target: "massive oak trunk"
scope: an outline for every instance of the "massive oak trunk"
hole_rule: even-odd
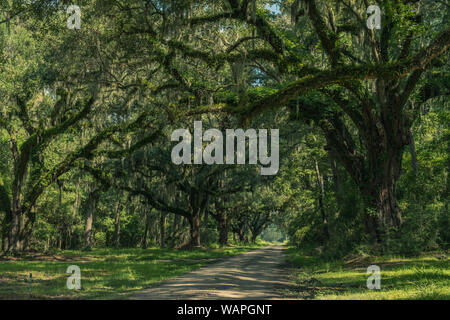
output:
[[[396,184],[400,176],[402,159],[402,150],[388,150],[383,160],[379,162],[379,166],[373,168],[370,174],[370,181],[365,185],[359,185],[360,189],[364,197],[368,211],[368,215],[369,223],[375,228],[375,232],[378,241],[382,241],[382,237],[387,233],[398,230],[401,227],[402,221],[401,213],[396,200]],[[379,157],[382,155],[376,155]]]
[[[365,204],[365,222],[368,233],[379,242],[383,241],[384,235],[399,229],[402,223],[401,213],[396,200],[396,184],[400,176],[404,147],[410,143],[410,133],[411,119],[402,112],[404,104],[399,102],[398,93],[389,90],[382,80],[377,82],[378,103],[373,103],[368,100],[360,108],[362,113],[356,113],[351,103],[343,100],[339,97],[333,96],[334,99],[351,118],[358,130],[358,137],[360,141],[360,148],[355,142],[350,130],[339,115],[321,122],[321,127],[325,134],[327,141],[327,149],[333,158],[340,162],[358,186]],[[374,110],[380,110],[378,115]]]
[[[227,246],[229,244],[228,239],[229,232],[230,228],[230,223],[225,214],[221,214],[218,218],[219,222],[219,243],[221,247]]]
[[[215,212],[212,213],[212,217],[216,220],[218,224],[219,238],[219,243],[221,247],[227,246],[229,244],[228,239],[230,228],[230,220],[228,216],[227,212],[224,206],[224,202],[228,201],[228,197],[224,195],[224,197],[216,199],[215,204]]]
[[[189,198],[191,213],[189,217],[188,217],[190,225],[190,247],[197,247],[201,245],[200,238],[200,232],[201,218],[203,213],[205,212],[208,200],[208,195],[198,190],[191,189],[190,196]]]
[[[22,246],[21,235],[23,231],[23,215],[20,203],[21,201],[21,197],[20,192],[13,192],[13,197],[11,215],[11,219],[10,226],[8,244],[9,244],[8,251],[13,252],[19,252],[23,250]]]
[[[7,251],[12,252],[20,252],[24,250],[24,223],[25,225],[24,216],[20,209],[12,211],[12,220],[11,220],[8,243],[8,247]]]
[[[368,149],[368,161],[359,163],[359,166],[342,161],[342,163],[355,181],[362,195],[365,205],[365,224],[368,233],[372,236],[373,240],[382,241],[383,236],[392,231],[398,230],[401,227],[402,221],[401,213],[396,200],[396,184],[400,176],[403,150],[399,145],[385,148],[374,147]]]

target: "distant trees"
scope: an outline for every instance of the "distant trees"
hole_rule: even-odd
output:
[[[133,195],[142,197],[143,201],[148,205],[162,213],[171,213],[186,218],[190,226],[190,239],[189,246],[201,246],[200,234],[201,220],[209,210],[211,204],[218,200],[217,198],[244,191],[251,185],[250,177],[243,171],[240,177],[234,175],[232,179],[223,175],[227,170],[231,170],[233,166],[213,166],[203,165],[191,166],[187,165],[181,166],[174,165],[170,158],[170,151],[157,146],[137,153],[126,159],[126,170],[115,171],[108,175],[106,168],[92,168],[88,169],[102,184],[112,185]],[[222,233],[223,241],[225,237]]]

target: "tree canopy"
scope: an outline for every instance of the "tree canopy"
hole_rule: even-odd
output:
[[[217,242],[224,246],[231,241],[256,241],[268,227],[272,238],[279,232],[293,244],[322,246],[332,254],[341,255],[365,244],[382,251],[413,251],[448,245],[450,235],[448,207],[449,191],[449,92],[450,11],[448,1],[348,0],[130,0],[79,0],[81,29],[68,27],[70,1],[5,1],[0,4],[0,211],[2,251],[11,253],[36,248],[90,248],[94,246],[197,246]],[[193,131],[194,121],[202,121],[206,129],[280,129],[280,168],[275,176],[259,176],[259,165],[197,164],[175,165],[171,160],[171,132],[182,127]],[[371,4],[381,8],[380,28],[369,28],[367,20],[372,19]]]

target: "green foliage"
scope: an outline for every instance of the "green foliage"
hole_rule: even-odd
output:
[[[0,100],[0,218],[2,222],[2,244],[9,236],[13,198],[20,199],[20,218],[26,221],[24,245],[30,250],[80,249],[85,246],[85,234],[90,233],[93,247],[135,247],[151,245],[183,246],[189,241],[194,214],[199,212],[202,245],[217,243],[222,226],[228,240],[244,241],[257,240],[262,234],[277,242],[286,234],[294,246],[316,248],[325,257],[336,258],[361,249],[410,254],[449,246],[448,122],[449,58],[439,47],[448,41],[448,19],[442,3],[425,1],[419,9],[417,2],[384,1],[384,28],[372,34],[359,28],[358,14],[365,16],[364,8],[342,8],[337,1],[314,1],[309,12],[296,1],[284,1],[275,12],[269,9],[275,1],[259,1],[246,13],[241,1],[162,1],[157,9],[134,0],[123,3],[91,0],[82,2],[82,30],[75,31],[66,29],[63,3],[51,1],[36,3],[4,2],[0,10]],[[251,125],[256,128],[281,128],[281,167],[278,176],[264,179],[257,175],[255,167],[197,166],[174,166],[170,160],[170,133],[177,128],[192,127],[193,120],[201,120],[211,128],[224,129]],[[372,188],[383,173],[393,149],[400,149],[401,171],[394,196],[398,201],[404,224],[397,234],[383,234],[382,245],[370,234],[370,218],[377,218],[380,213],[368,197],[379,191]],[[416,173],[407,141],[388,149],[386,145],[407,135],[410,128],[414,134],[418,169]],[[383,85],[388,96],[403,99],[401,88],[408,93],[402,106],[395,112],[394,103],[382,109]],[[424,69],[409,93],[407,81]],[[388,128],[398,122],[404,125],[390,136]],[[91,231],[87,228],[89,212],[94,212]],[[441,42],[423,51],[439,34]]]
[[[8,286],[0,286],[0,298],[5,299],[66,299],[124,299],[136,292],[147,288],[149,284],[155,284],[164,280],[193,270],[224,257],[241,253],[257,247],[255,246],[202,249],[183,251],[166,250],[157,248],[141,249],[94,249],[89,252],[67,250],[63,252],[54,251],[53,256],[33,255],[27,256],[13,262],[0,260],[0,270],[2,281],[8,281]],[[67,276],[66,271],[69,265],[79,265],[81,272],[81,291],[68,290],[66,286]],[[29,285],[25,280],[31,272],[33,276],[32,297],[29,296]]]
[[[369,256],[353,255],[334,260],[321,258],[304,251],[294,248],[290,248],[287,253],[287,259],[291,264],[299,269],[295,276],[296,290],[291,292],[285,292],[289,297],[294,298],[334,300],[369,300],[376,299],[391,300],[404,299],[419,300],[447,300],[450,296],[449,270],[450,262],[448,257],[443,253],[437,252],[431,254],[412,257],[392,256]],[[368,290],[366,282],[369,275],[366,271],[369,265],[378,265],[381,270],[381,290]]]

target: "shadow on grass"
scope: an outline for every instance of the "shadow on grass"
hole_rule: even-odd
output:
[[[128,294],[147,288],[152,284],[185,273],[221,258],[240,253],[253,249],[253,247],[233,247],[221,249],[209,249],[177,250],[152,248],[146,249],[96,249],[87,252],[81,251],[71,251],[59,252],[50,256],[38,255],[4,260],[0,261],[0,299],[30,299],[28,278],[30,273],[33,273],[32,294],[32,299],[101,299],[120,298]],[[67,277],[71,276],[65,272],[70,265],[78,265],[81,270],[81,283],[82,289],[78,291],[72,291],[66,288]]]
[[[327,261],[318,257],[302,255],[298,250],[290,249],[287,254],[287,260],[294,269],[292,278],[297,287],[291,296],[296,295],[305,299],[408,299],[450,299],[450,266],[448,258],[438,258],[431,256],[409,258],[389,257],[366,257],[357,263],[339,260],[333,261]],[[381,267],[381,290],[369,290],[366,283],[369,276],[366,272],[368,266],[373,264]]]

